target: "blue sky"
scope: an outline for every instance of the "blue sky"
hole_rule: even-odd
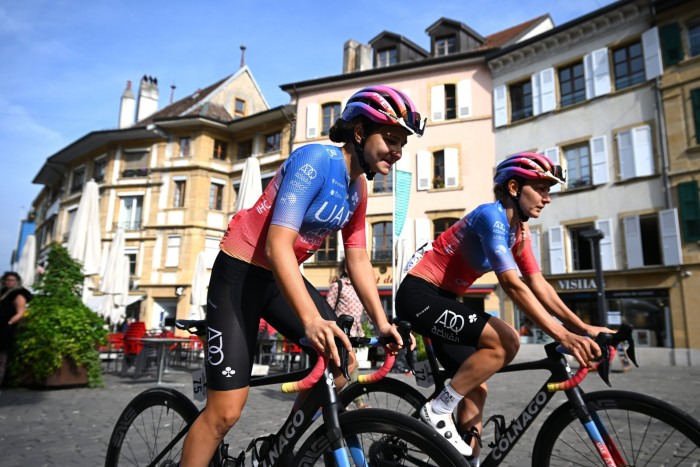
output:
[[[135,91],[143,74],[159,78],[160,108],[168,104],[171,83],[176,85],[176,100],[235,72],[240,64],[240,44],[247,46],[245,59],[271,107],[287,103],[290,97],[278,87],[283,84],[339,74],[342,70],[343,43],[350,38],[365,43],[384,30],[401,34],[429,51],[429,39],[424,29],[443,16],[463,22],[485,36],[549,12],[556,26],[609,4],[610,0],[545,1],[525,0],[368,1],[332,2],[325,0],[205,0],[198,2],[175,0],[128,1],[124,0],[0,0],[0,160],[3,164],[0,173],[0,268],[9,268],[11,255],[16,245],[20,220],[24,218],[41,187],[31,183],[47,158],[91,131],[116,128],[120,99],[127,80],[133,81]]]

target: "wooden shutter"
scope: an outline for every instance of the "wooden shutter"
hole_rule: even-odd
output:
[[[700,240],[700,198],[698,194],[698,185],[697,181],[691,181],[678,184],[678,195],[680,216],[680,220],[683,230],[683,235],[686,242],[696,241]]]
[[[616,267],[616,260],[614,244],[613,219],[602,219],[595,222],[595,228],[601,231],[605,235],[600,241],[600,248],[602,264],[602,270],[614,270]]]
[[[544,150],[544,155],[548,157],[556,165],[560,165],[559,148],[555,146],[555,147]],[[556,193],[561,191],[562,185],[558,183],[550,187],[550,193]]]
[[[532,105],[533,116],[538,116],[541,112],[541,85],[540,81],[542,77],[538,71],[531,76]]]
[[[341,259],[345,257],[344,246],[342,231],[338,231],[337,236],[337,260],[340,261]]]
[[[499,127],[507,124],[507,116],[506,85],[499,85],[494,90],[494,126]]]
[[[419,150],[416,156],[417,190],[428,190],[430,186],[432,153],[425,150]]]
[[[660,211],[659,216],[659,223],[661,232],[663,259],[664,266],[673,266],[682,264],[682,254],[678,222],[678,214],[676,208]]]
[[[634,162],[634,151],[632,135],[632,130],[618,133],[616,137],[617,140],[620,170],[620,179],[625,180],[633,177],[635,173]]]
[[[676,22],[664,25],[659,28],[659,34],[662,56],[662,61],[664,66],[670,66],[678,63],[683,60],[684,56],[683,46],[681,40],[681,32],[679,23]]]
[[[472,116],[472,108],[471,85],[471,80],[467,79],[457,82],[457,98],[458,114],[458,118],[466,118]]]
[[[693,114],[695,134],[695,140],[696,144],[700,144],[700,87],[695,89],[691,90],[690,94],[691,98]]]
[[[556,107],[555,84],[554,78],[555,74],[554,68],[548,68],[540,72],[540,98],[541,112],[543,113],[553,111]]]
[[[534,257],[541,271],[542,268],[541,257],[541,248],[540,235],[540,231],[531,229],[530,231],[532,248]]]
[[[459,156],[457,148],[445,148],[444,151],[445,173],[445,186],[446,188],[459,186]]]
[[[625,244],[627,263],[629,269],[642,267],[644,265],[639,217],[637,214],[623,219],[625,238]]]
[[[590,139],[592,173],[592,181],[593,185],[599,185],[607,183],[609,180],[608,159],[607,150],[607,139],[605,135],[596,137]]]
[[[654,166],[652,142],[651,131],[651,127],[647,125],[631,129],[634,149],[634,154],[635,176],[645,176],[654,174]]]
[[[642,33],[642,40],[645,68],[646,79],[648,80],[653,79],[661,75],[663,71],[663,66],[659,41],[658,27],[654,27]]]
[[[306,139],[312,139],[318,137],[319,113],[320,106],[316,103],[311,103],[307,105],[306,122]]]
[[[431,120],[435,122],[444,120],[445,110],[445,92],[444,85],[438,85],[431,88]]]
[[[584,57],[584,73],[586,84],[586,98],[588,99],[607,94],[611,92],[611,85],[609,69],[608,49],[605,47],[594,51]]]
[[[416,249],[421,247],[425,243],[432,241],[431,228],[431,223],[429,219],[425,218],[416,218],[415,221],[415,241]]]
[[[550,274],[562,274],[566,272],[566,264],[564,254],[564,230],[562,226],[558,226],[549,228],[549,245],[550,267]]]

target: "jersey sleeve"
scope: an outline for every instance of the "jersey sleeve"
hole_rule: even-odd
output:
[[[276,199],[271,220],[271,224],[287,227],[299,231],[306,213],[324,185],[330,166],[328,155],[325,151],[321,151],[313,146],[306,146],[296,150],[288,159],[281,173],[282,177]]]
[[[531,235],[528,235],[524,242],[525,242],[523,249],[520,255],[515,254],[515,260],[522,275],[527,276],[540,272],[540,268],[533,253]],[[513,248],[517,252],[517,246]]]
[[[360,177],[356,180],[363,185],[357,187],[357,192],[360,194],[361,198],[355,211],[346,225],[342,228],[343,243],[345,248],[366,248],[366,225],[367,191],[367,182],[365,177]]]
[[[484,253],[490,264],[494,273],[498,274],[510,270],[518,269],[512,253],[508,246],[508,230],[507,225],[499,212],[493,209],[484,209],[478,216],[474,224],[473,224],[481,242]]]

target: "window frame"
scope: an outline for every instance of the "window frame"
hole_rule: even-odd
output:
[[[530,79],[526,79],[521,81],[513,83],[508,86],[509,101],[510,105],[511,122],[515,122],[530,118],[534,115],[533,96],[532,83]],[[516,95],[514,91],[520,89],[520,95]],[[526,88],[529,88],[529,92],[526,92]],[[528,96],[529,98],[529,106],[528,103]]]
[[[371,257],[371,261],[384,262],[391,262],[393,249],[393,221],[390,220],[386,221],[378,221],[371,224],[372,242]],[[382,231],[378,232],[379,227],[381,226]],[[381,249],[379,246],[381,242]],[[378,241],[379,238],[382,241]]]
[[[185,202],[187,186],[187,180],[184,178],[179,178],[177,179],[173,179],[173,188],[174,186],[173,195],[173,203],[172,208],[185,208]]]
[[[187,136],[179,137],[179,157],[191,157],[192,153],[191,148],[191,137]]]
[[[238,97],[235,97],[234,100],[233,111],[234,109],[234,118],[241,118],[246,116],[247,110],[247,101]]]
[[[448,35],[439,36],[435,38],[435,56],[446,56],[455,53],[457,50],[457,38],[455,34],[446,34]]]
[[[593,167],[591,149],[589,141],[585,141],[564,146],[562,146],[562,157],[565,162],[565,166],[567,171],[566,189],[569,190],[593,186]],[[586,168],[588,173],[588,178],[587,183],[574,184],[574,178],[572,174],[581,173],[581,177],[577,178],[582,179]],[[569,158],[569,151],[577,150],[576,159],[576,167],[573,167]],[[588,159],[587,166],[583,167],[582,159],[587,158]],[[582,156],[581,151],[584,147],[587,152],[586,156]]]
[[[93,178],[96,182],[100,182],[104,180],[106,175],[107,157],[106,156],[95,159],[93,163]]]
[[[70,193],[73,194],[82,191],[85,184],[86,169],[85,164],[81,166],[77,167],[71,171],[71,178]]]
[[[125,230],[138,230],[142,227],[143,207],[144,195],[125,195],[119,196],[120,202],[120,209],[117,227],[121,227]],[[132,204],[127,207],[126,200],[132,200]],[[126,210],[128,207],[128,217],[126,214]]]
[[[214,144],[212,156],[213,159],[225,161],[227,159],[228,147],[228,142],[214,138]]]
[[[612,49],[612,62],[613,80],[616,91],[622,90],[644,82],[646,81],[645,58],[643,45],[641,39],[636,41],[625,44]],[[628,70],[624,75],[619,76],[618,68],[623,62]],[[639,54],[632,56],[629,50],[633,47],[639,47]],[[641,70],[632,71],[633,64],[637,63],[641,64]],[[625,57],[619,61],[618,53],[625,50]]]
[[[557,75],[559,82],[559,107],[564,108],[586,100],[586,85],[585,68],[582,60],[557,68]],[[566,79],[562,78],[562,74],[568,71],[572,77]],[[564,92],[564,88],[566,84],[571,85],[571,92]],[[576,74],[576,68],[580,68],[580,74]],[[581,86],[576,86],[578,82]]]
[[[372,184],[372,194],[384,194],[393,193],[393,173],[391,172],[385,176],[385,175],[379,173],[375,174]]]
[[[278,130],[277,132],[271,133],[265,135],[264,149],[264,153],[266,154],[279,151],[281,150],[281,142],[282,132]],[[272,140],[273,144],[269,144]]]
[[[237,159],[242,160],[248,157],[252,156],[253,150],[253,138],[249,139],[243,140],[237,143]],[[242,149],[247,149],[247,152],[244,154],[241,153]]]
[[[398,64],[398,51],[396,46],[390,46],[389,47],[385,47],[376,50],[375,55],[375,68],[381,68],[387,67]]]
[[[182,243],[182,235],[168,235],[167,237],[164,267],[167,268],[174,268],[179,266],[180,251]]]
[[[330,129],[341,114],[341,102],[330,102],[322,105],[321,108],[322,121],[321,130],[321,135],[324,136],[330,135],[329,134]]]
[[[209,203],[209,210],[223,211],[223,193],[225,185],[219,182],[212,181],[210,184]]]

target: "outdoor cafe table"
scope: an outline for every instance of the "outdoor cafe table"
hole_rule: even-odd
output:
[[[134,339],[146,345],[154,347],[156,351],[157,369],[157,385],[162,385],[167,384],[161,380],[165,369],[165,365],[166,353],[170,345],[175,344],[185,343],[189,342],[190,339],[174,337],[143,337]]]

